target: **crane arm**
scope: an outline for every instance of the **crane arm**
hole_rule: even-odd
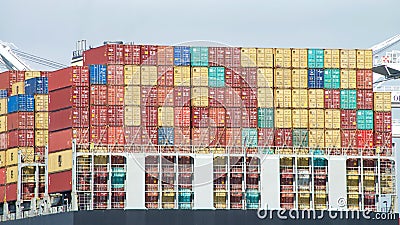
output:
[[[399,42],[400,42],[400,34],[398,34],[386,40],[371,47],[372,51],[373,51],[373,55],[378,54],[388,48],[394,45]]]
[[[3,62],[7,68],[7,69],[11,70],[28,71],[32,69],[17,56],[12,52],[10,47],[5,43],[0,41],[0,57]]]

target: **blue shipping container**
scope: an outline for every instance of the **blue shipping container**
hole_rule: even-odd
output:
[[[225,68],[223,67],[209,67],[209,71],[208,78],[209,78],[208,82],[209,82],[208,86],[211,87],[224,87],[225,85]]]
[[[245,147],[257,147],[258,141],[258,132],[256,128],[242,128],[242,145]]]
[[[311,68],[324,68],[324,50],[320,49],[309,49],[308,52],[308,67]]]
[[[48,78],[46,77],[35,77],[37,78],[33,78],[26,80],[25,81],[25,94],[31,95],[40,94],[48,94]]]
[[[373,111],[371,110],[358,110],[357,113],[357,129],[362,130],[373,130],[374,123],[373,119],[374,121]]]
[[[190,47],[182,46],[174,46],[174,65],[179,66],[189,66],[190,64]]]
[[[90,84],[107,84],[107,69],[106,65],[90,65]]]
[[[308,72],[308,88],[323,88],[324,86],[324,69],[309,69]]]
[[[158,141],[159,145],[174,145],[174,128],[170,127],[160,127],[158,130]]]
[[[0,90],[0,98],[7,98],[8,96],[8,91],[3,89],[4,90]]]
[[[24,112],[33,112],[34,110],[34,96],[32,95],[21,94],[21,95],[10,96],[8,99],[8,105],[7,103],[8,109],[8,113],[19,112],[17,111]]]
[[[191,65],[194,66],[208,66],[208,47],[192,47],[191,50]]]

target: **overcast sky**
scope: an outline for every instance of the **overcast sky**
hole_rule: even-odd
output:
[[[400,0],[241,0],[209,0],[193,1],[187,0],[157,1],[147,0],[141,1],[111,0],[1,0],[0,27],[0,40],[13,43],[23,51],[68,64],[77,40],[86,39],[90,45],[96,46],[101,45],[104,40],[134,41],[138,43],[171,45],[187,41],[200,40],[208,40],[235,46],[285,47],[352,48],[367,48],[400,32],[399,14]]]

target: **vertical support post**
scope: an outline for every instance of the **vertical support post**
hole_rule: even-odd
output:
[[[77,178],[77,174],[76,169],[77,171],[76,165],[77,167],[77,160],[76,143],[76,139],[73,139],[72,142],[72,180],[71,178],[72,183],[71,202],[71,209],[72,211],[76,211],[78,210],[77,193],[77,184],[76,180]],[[47,151],[47,148],[46,149]],[[47,163],[46,164],[47,166]]]
[[[21,198],[22,200],[21,193],[22,175],[22,158],[21,150],[19,150],[18,153],[18,165],[17,182],[17,199],[15,204],[16,210],[16,219],[17,219],[21,218],[22,214],[20,213],[22,212],[21,207]]]

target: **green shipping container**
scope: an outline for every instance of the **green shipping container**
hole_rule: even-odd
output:
[[[258,108],[258,127],[261,128],[273,128],[274,126],[274,109],[272,108]]]
[[[191,47],[191,65],[194,66],[208,66],[208,47]]]
[[[311,68],[324,68],[324,50],[320,49],[309,49],[308,52],[308,67]]]
[[[341,90],[340,95],[340,101],[341,109],[356,109],[357,107],[357,95],[356,90]]]
[[[340,89],[340,70],[338,69],[325,69],[324,72],[324,88],[327,89]]]
[[[249,148],[257,147],[258,141],[258,132],[256,128],[242,128],[242,145],[245,147],[251,147]]]
[[[112,188],[123,188],[125,183],[126,173],[124,170],[124,168],[118,167],[112,167],[112,171],[111,182]]]
[[[209,67],[208,78],[208,86],[211,87],[225,87],[225,68],[223,67]]]
[[[300,148],[303,147],[308,147],[308,130],[306,129],[293,129],[293,146],[296,147]]]
[[[373,112],[372,110],[358,110],[357,113],[357,129],[362,130],[373,130],[374,119]]]

